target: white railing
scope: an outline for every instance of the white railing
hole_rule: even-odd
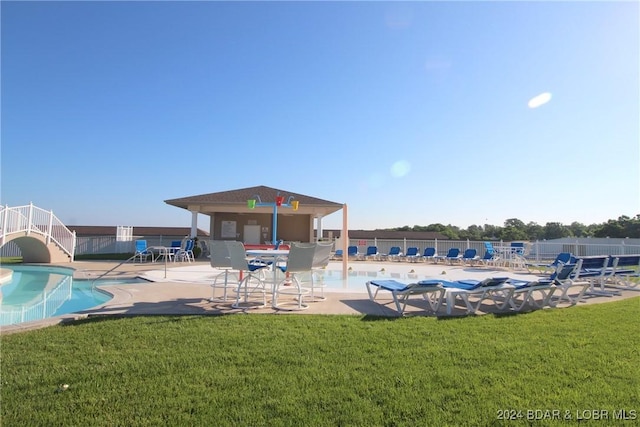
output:
[[[554,260],[557,255],[562,252],[569,252],[577,256],[616,255],[631,254],[640,254],[640,239],[616,239],[576,238],[558,240],[525,242],[523,255],[529,260],[539,262]],[[358,246],[359,253],[365,253],[368,245],[378,246],[378,253],[388,253],[392,246],[399,246],[404,254],[409,247],[417,247],[422,254],[427,247],[434,247],[439,255],[445,255],[450,248],[457,248],[463,251],[469,248],[475,248],[480,257],[484,256],[485,250],[484,241],[458,240],[423,240],[401,239],[394,240],[386,239],[349,239],[349,245]],[[490,241],[494,247],[505,247],[510,246],[512,242],[504,241]]]
[[[0,214],[0,225],[1,229],[0,238],[0,246],[6,242],[6,238],[11,234],[25,232],[28,234],[35,233],[44,236],[47,244],[53,241],[62,250],[73,259],[75,250],[76,238],[75,233],[69,230],[52,212],[37,207],[32,204],[16,207],[11,207],[7,206],[1,207]]]

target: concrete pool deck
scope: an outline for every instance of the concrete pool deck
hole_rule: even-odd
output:
[[[335,314],[385,316],[398,316],[390,296],[382,293],[378,297],[381,303],[370,301],[364,285],[354,289],[325,288],[326,301],[310,302],[308,309],[301,311],[276,310],[271,307],[256,309],[235,309],[231,307],[232,301],[222,302],[211,302],[212,292],[211,283],[220,270],[213,269],[208,262],[198,261],[193,263],[167,263],[166,277],[163,263],[125,263],[104,278],[120,280],[142,277],[150,282],[105,285],[99,287],[113,295],[113,299],[100,306],[77,313],[44,320],[2,327],[2,334],[40,328],[66,321],[94,316],[112,315],[117,316],[158,315],[215,315],[237,313],[307,314]],[[505,276],[533,281],[537,276],[526,272],[494,267],[476,267],[453,265],[421,263],[356,261],[349,263],[351,275],[360,275],[362,282],[373,279],[379,274],[390,275],[407,284],[414,278],[418,280],[425,278],[441,278],[445,280],[476,279]],[[118,262],[77,261],[72,263],[58,265],[75,269],[74,278],[82,280],[93,280],[116,266]],[[608,302],[640,296],[640,290],[622,290],[617,296],[599,296],[589,295],[579,305]],[[405,315],[434,315],[424,309],[426,305],[419,297],[408,300]],[[481,306],[479,314],[496,312],[492,304]],[[327,269],[341,271],[343,265],[339,262],[331,262]],[[455,306],[452,315],[462,315],[466,313],[462,306]]]

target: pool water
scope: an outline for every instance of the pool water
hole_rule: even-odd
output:
[[[366,291],[365,285],[367,281],[374,280],[394,279],[400,281],[414,281],[418,279],[426,279],[427,276],[421,277],[420,275],[412,273],[393,273],[374,271],[348,271],[347,275],[344,279],[342,270],[315,270],[316,280],[324,284],[327,289],[335,290],[356,291]]]
[[[0,303],[0,325],[10,325],[44,319],[85,310],[102,304],[112,299],[110,295],[96,288],[93,282],[86,280],[73,280],[73,269],[58,267],[34,266],[13,266],[3,265],[4,269],[13,270],[12,279],[0,287],[1,298]],[[104,285],[104,281],[99,284]]]

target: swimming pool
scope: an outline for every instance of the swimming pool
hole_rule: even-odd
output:
[[[96,288],[93,282],[86,280],[74,280],[72,269],[61,267],[33,266],[13,266],[3,265],[3,269],[12,270],[12,278],[0,287],[1,298],[0,305],[0,325],[10,325],[44,319],[85,310],[102,304],[112,299],[111,295]],[[105,282],[101,281],[99,285],[121,283],[123,282]]]
[[[499,277],[507,275],[512,278],[526,281],[531,279],[531,275],[527,272],[506,271],[498,268],[486,267],[421,263],[393,263],[353,262],[344,278],[340,262],[330,262],[326,269],[315,270],[316,285],[324,284],[326,292],[366,292],[366,281],[391,279],[406,283],[431,279],[453,280],[470,279],[481,280],[492,277]],[[205,284],[210,285],[222,271],[203,264],[170,268],[165,274],[164,270],[150,270],[141,275],[144,279],[155,282],[163,282]],[[303,282],[309,282],[308,273],[299,275]],[[279,272],[278,277],[283,278]]]

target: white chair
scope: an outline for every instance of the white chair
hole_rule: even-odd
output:
[[[323,280],[316,280],[314,270],[324,269],[328,264],[331,258],[332,244],[330,243],[318,243],[317,242],[312,265],[310,284],[310,295],[309,302],[314,302],[326,300],[324,293],[325,284]],[[316,294],[316,290],[320,290],[319,295]]]
[[[236,290],[236,302],[232,304],[232,308],[240,308],[244,309],[253,308],[262,308],[266,307],[266,285],[263,279],[259,276],[259,271],[270,266],[265,263],[254,262],[250,263],[247,261],[245,248],[241,242],[233,241],[225,241],[229,258],[229,268],[242,273],[245,276],[239,281]],[[256,301],[256,294],[259,299]]]
[[[279,282],[274,284],[273,295],[273,307],[277,309],[286,310],[303,310],[309,307],[304,302],[303,297],[311,291],[302,287],[298,276],[303,273],[309,273],[312,271],[317,243],[308,244],[298,243],[292,243],[286,263],[287,264],[275,266],[288,276]],[[282,295],[288,295],[293,296],[295,302],[287,301],[282,302],[279,298]]]
[[[211,286],[212,288],[212,297],[208,300],[212,302],[218,301],[227,302],[227,290],[230,289],[237,288],[239,281],[239,272],[231,273],[232,267],[228,246],[228,242],[224,241],[209,241],[210,253],[210,266],[217,269],[223,269],[224,271],[216,276]],[[223,292],[222,298],[216,297],[216,290],[221,288]],[[233,278],[233,281],[229,281],[230,274]]]

